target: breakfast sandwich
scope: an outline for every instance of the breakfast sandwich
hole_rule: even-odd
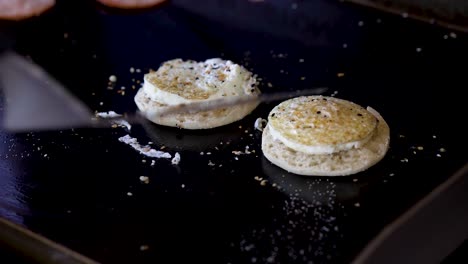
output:
[[[379,162],[385,155],[389,147],[390,135],[389,127],[381,115],[370,107],[366,109],[352,102],[333,97],[317,96],[304,96],[286,100],[273,108],[268,117],[268,123],[262,134],[262,150],[265,157],[274,164],[292,173],[303,175],[332,176],[341,176],[353,174],[365,170]]]
[[[174,113],[165,115],[158,115],[168,107],[197,102],[206,102],[223,98],[243,96],[256,96],[260,94],[255,77],[243,67],[230,61],[216,58],[202,62],[186,61],[178,59],[168,61],[162,64],[158,70],[145,75],[143,87],[136,93],[135,102],[140,111],[152,122],[162,125],[187,129],[208,129],[230,124],[243,118],[250,113],[258,106],[258,102],[242,104],[211,110],[195,112]]]

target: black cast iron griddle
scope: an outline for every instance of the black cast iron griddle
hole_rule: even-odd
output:
[[[172,263],[185,261],[209,263],[349,263],[381,229],[465,164],[466,130],[459,125],[466,112],[461,94],[466,87],[463,64],[467,61],[467,35],[397,17],[376,13],[347,4],[323,1],[273,1],[261,3],[242,1],[222,1],[222,9],[213,1],[174,1],[151,11],[124,13],[104,9],[90,1],[60,1],[54,9],[38,18],[12,25],[17,41],[15,49],[43,67],[68,87],[92,109],[98,111],[132,112],[136,109],[133,98],[145,73],[166,60],[177,58],[200,60],[215,57],[229,59],[246,66],[262,78],[260,89],[265,92],[326,86],[335,96],[378,109],[391,127],[391,147],[385,159],[365,172],[344,178],[304,177],[290,174],[274,166],[262,157],[260,148],[261,132],[253,129],[254,119],[267,116],[274,104],[262,105],[246,118],[232,125],[207,131],[186,131],[152,125],[160,138],[149,139],[142,127],[134,126],[130,132],[121,129],[84,129],[11,135],[2,132],[0,155],[0,215],[26,227],[102,263]],[[168,160],[154,160],[143,156],[117,140],[128,133],[144,144],[152,140],[154,148],[180,154],[181,162],[175,166]],[[108,82],[110,75],[117,75],[117,82],[109,87]],[[140,182],[139,176],[149,176],[149,184]],[[247,146],[250,154],[236,155],[232,151],[245,151]]]

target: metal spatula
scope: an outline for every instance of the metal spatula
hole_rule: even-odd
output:
[[[112,119],[95,119],[91,110],[76,97],[39,67],[14,52],[9,51],[0,55],[0,83],[4,93],[5,105],[3,127],[7,130],[13,132],[24,132],[46,130],[55,130],[82,127],[99,127],[111,125]],[[266,102],[280,100],[302,95],[319,94],[325,92],[327,88],[315,88],[306,90],[265,94],[256,97],[248,96],[241,96],[215,100],[208,102],[198,102],[171,106],[157,113],[152,113],[148,115],[164,115],[179,112],[189,112],[204,111],[257,101]],[[138,112],[126,116],[124,119],[131,123],[140,123],[148,121]]]
[[[25,131],[34,130],[57,129],[92,125],[91,121],[92,113],[83,103],[71,94],[39,67],[28,61],[24,58],[12,52],[9,51],[4,53],[0,57],[0,80],[4,95],[3,95],[5,107],[3,124],[5,129],[12,131]]]

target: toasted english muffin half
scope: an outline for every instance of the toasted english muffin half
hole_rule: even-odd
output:
[[[140,111],[151,121],[161,125],[189,129],[208,129],[230,124],[243,118],[250,113],[258,106],[256,102],[207,111],[168,114],[162,116],[157,114],[170,106],[194,102],[207,101],[234,96],[256,96],[260,93],[255,77],[247,70],[241,66],[232,62],[219,59],[211,59],[203,62],[187,61],[178,59],[164,62],[157,71],[146,74],[144,78],[144,86],[136,93],[135,102]]]
[[[301,175],[332,176],[343,176],[357,173],[366,170],[381,160],[385,155],[388,149],[390,140],[390,130],[388,125],[380,114],[369,106],[366,110],[360,106],[348,101],[331,97],[317,96],[310,96],[290,99],[280,104],[271,111],[269,117],[269,122],[262,135],[262,150],[265,157],[274,164],[290,172]]]

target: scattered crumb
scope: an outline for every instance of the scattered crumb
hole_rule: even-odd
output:
[[[97,116],[95,117],[106,118],[115,118],[122,117],[122,115],[117,113],[113,111],[109,111],[107,112],[99,112],[95,114]],[[125,120],[121,119],[116,119],[111,122],[115,125],[121,126],[122,127],[126,127],[130,131],[132,126]]]
[[[457,38],[457,34],[453,32],[452,31],[449,35],[450,37],[454,39]]]
[[[168,159],[172,157],[168,152],[159,151],[151,148],[149,145],[145,146],[140,145],[137,140],[136,138],[133,138],[128,134],[118,139],[119,141],[129,145],[142,154],[149,157],[158,158],[166,158]]]
[[[152,160],[150,165],[153,166],[155,165],[155,160]]]
[[[268,81],[267,85],[270,89],[271,88],[274,86],[269,82]]]
[[[129,69],[130,73],[134,73],[135,71],[136,70],[132,67]]]
[[[424,150],[423,146],[419,146],[418,145],[417,150],[423,151],[421,150]]]
[[[360,27],[364,25],[364,22],[363,21],[359,21],[358,23],[358,27],[359,25]]]
[[[180,156],[181,155],[177,152],[176,152],[173,159],[172,158],[171,163],[174,165],[178,165],[181,159]]]
[[[436,156],[440,158],[441,156],[442,158],[441,154],[437,153]]]
[[[446,149],[445,148],[441,148],[438,150],[442,153],[446,152]]]
[[[263,180],[261,181],[260,182],[261,187],[262,186],[266,186],[267,182],[267,180]]]
[[[215,164],[210,160],[209,159],[208,166],[215,166]]]
[[[299,63],[303,63],[305,60],[301,58],[300,60],[299,58]]]
[[[343,48],[347,48],[348,46],[345,42],[342,46]]]
[[[146,251],[150,248],[149,247],[148,245],[141,245],[139,249],[141,250],[139,251]]]
[[[306,79],[306,77],[302,76],[304,77],[300,77],[300,81],[301,79],[302,81]]]
[[[395,174],[394,173],[390,173],[389,176],[389,177],[393,177]]]
[[[409,16],[408,13],[404,12],[403,14],[402,12],[402,17],[405,18],[407,18]]]
[[[139,179],[140,181],[146,184],[150,183],[149,182],[149,177],[145,176],[140,176]]]
[[[355,203],[354,206],[356,207],[360,207],[360,203]]]
[[[263,131],[263,130],[265,127],[267,123],[267,120],[263,119],[259,117],[255,120],[254,127],[256,130]]]
[[[337,77],[342,78],[340,77],[344,77],[345,74],[341,72],[339,73],[337,73]]]
[[[129,192],[127,192],[127,196],[133,196],[133,193]]]
[[[418,52],[418,53],[422,51],[422,48],[418,47],[417,49],[416,47],[416,52]]]
[[[358,180],[359,179],[355,178],[354,177],[353,182],[357,182]]]
[[[117,77],[115,75],[111,75],[109,78],[109,81],[114,82],[118,81],[117,80]]]
[[[181,184],[181,188],[185,188],[185,184]]]

